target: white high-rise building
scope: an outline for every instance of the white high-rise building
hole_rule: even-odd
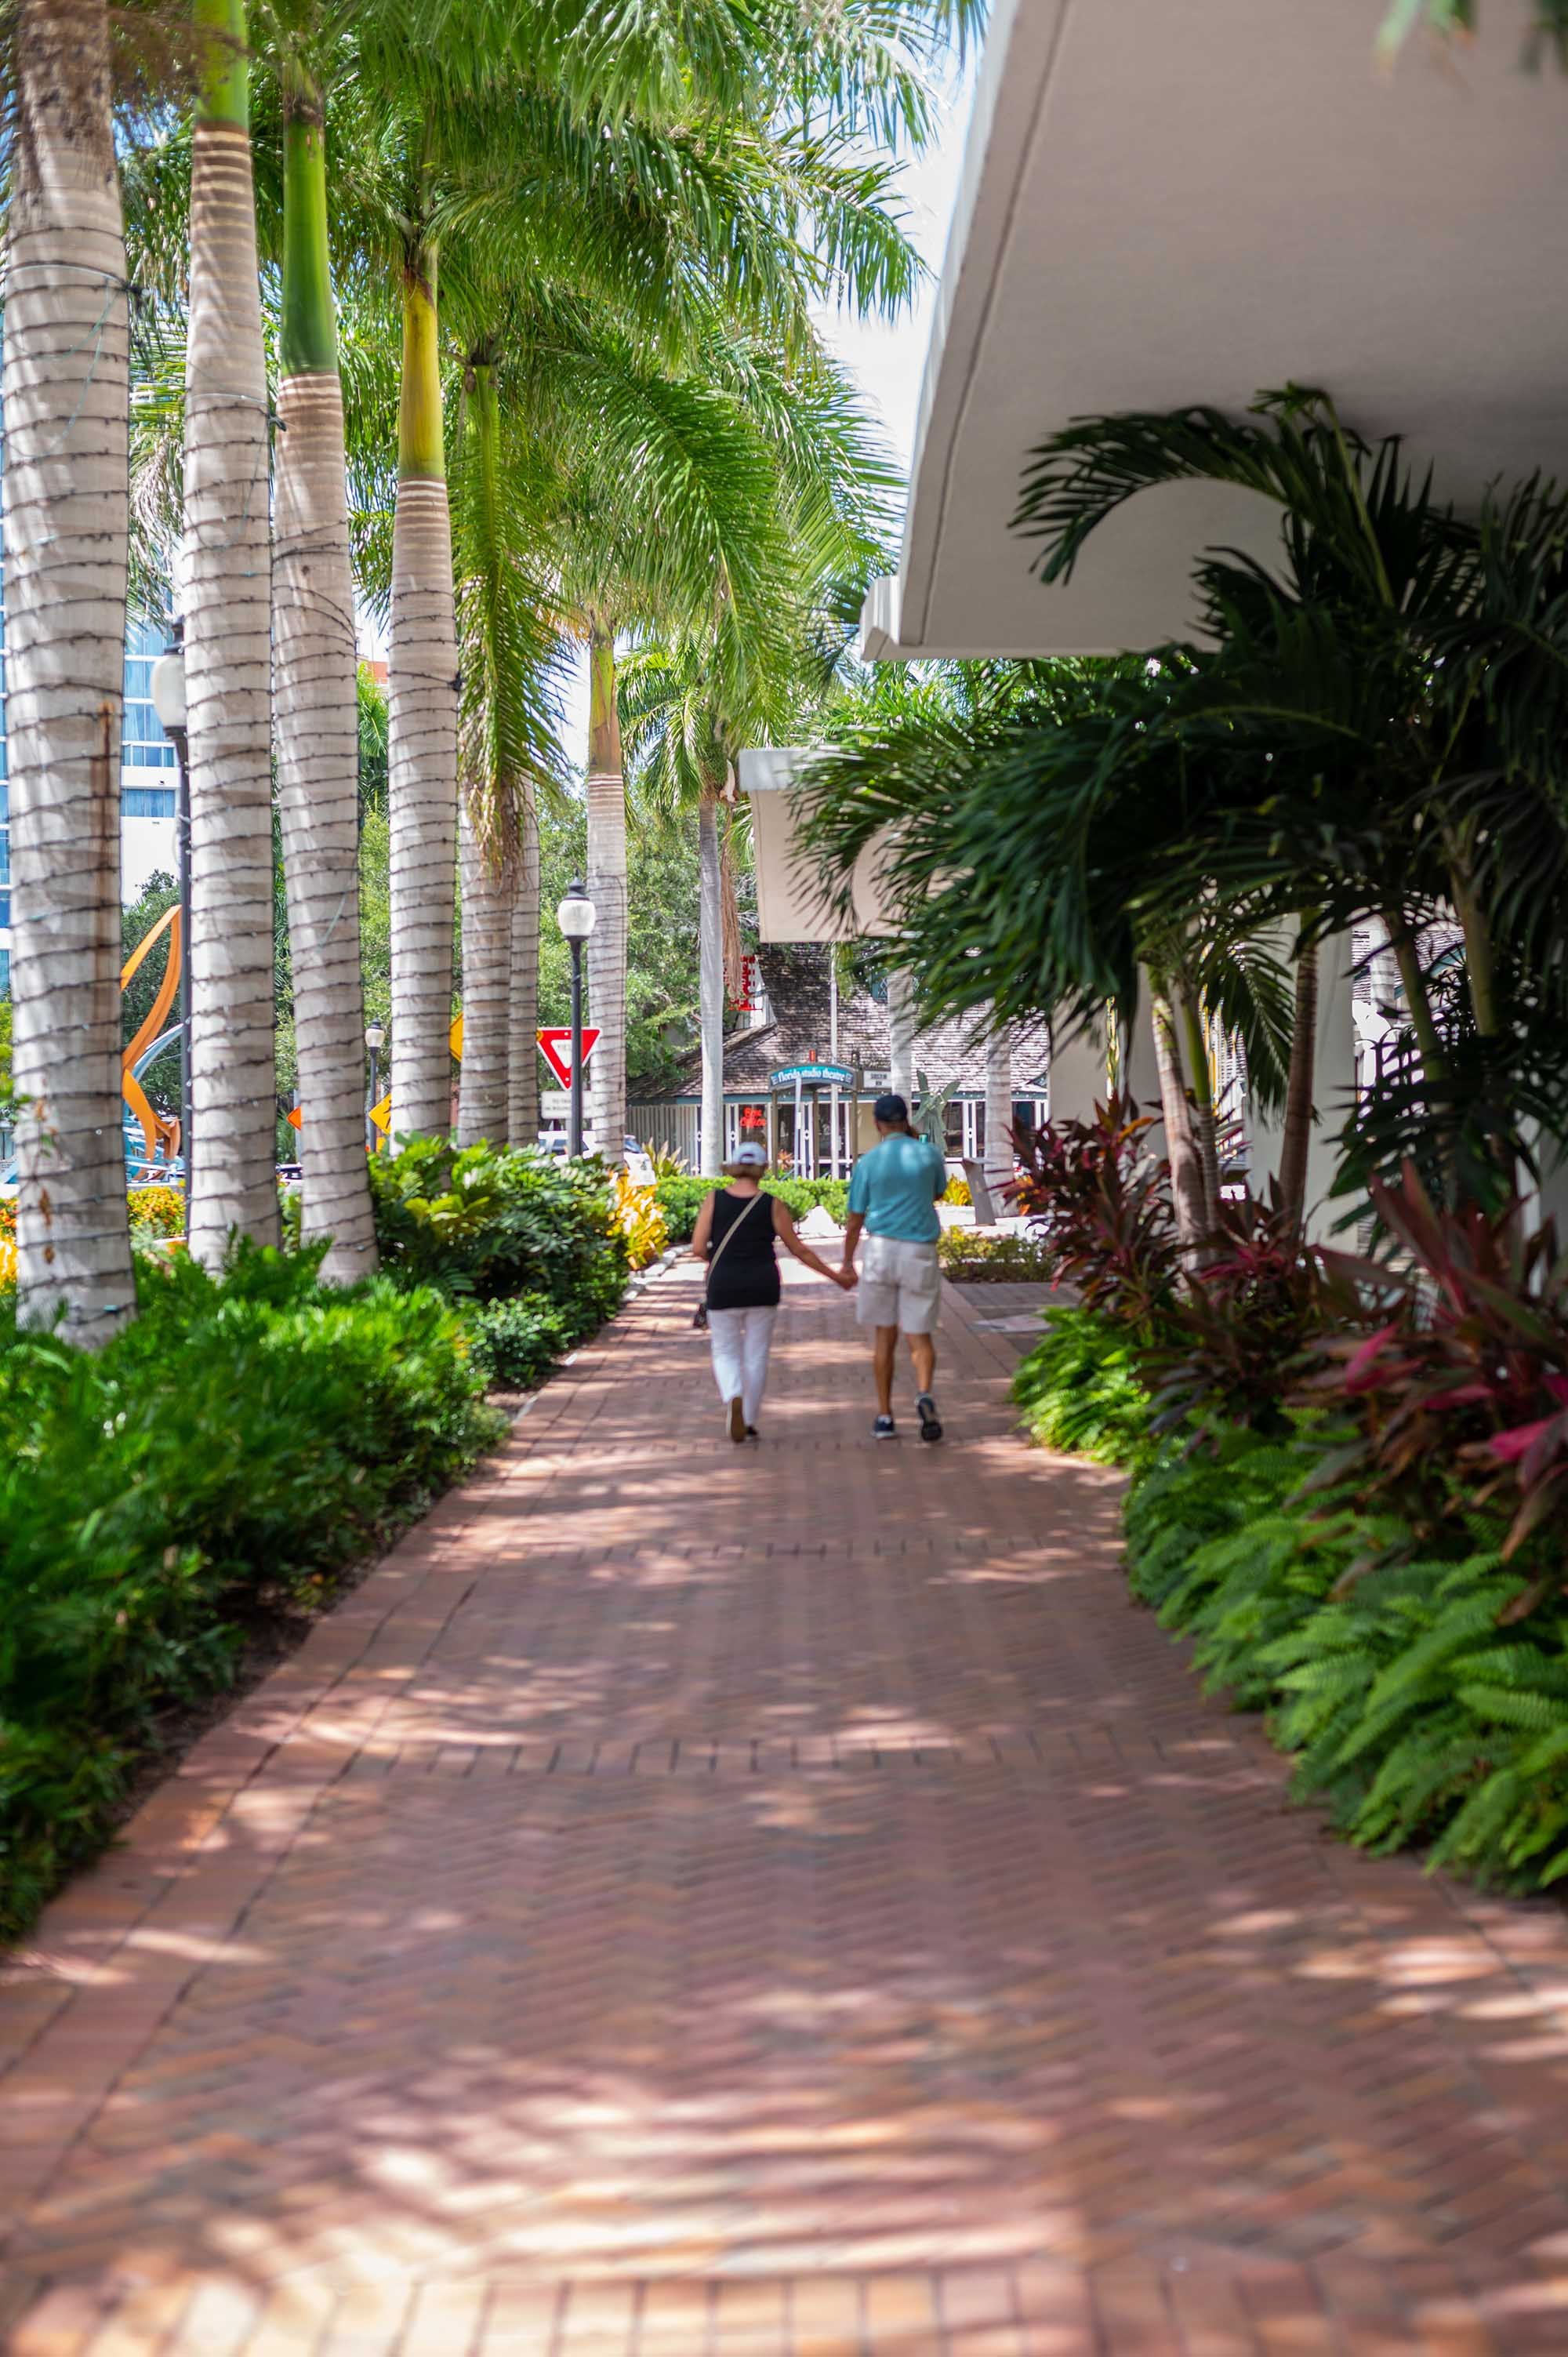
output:
[[[137,899],[149,877],[160,870],[173,877],[177,868],[176,811],[177,775],[176,748],[162,730],[150,697],[151,665],[165,646],[165,632],[153,625],[134,623],[128,632],[124,683],[121,816],[122,899],[128,904]],[[0,606],[0,994],[9,990],[10,939],[10,877],[3,609]]]

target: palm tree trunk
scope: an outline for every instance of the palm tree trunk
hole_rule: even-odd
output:
[[[18,1308],[27,1324],[63,1319],[67,1337],[92,1348],[105,1342],[134,1311],[120,1097],[120,771],[128,535],[128,294],[111,113],[109,51],[103,0],[19,0],[7,235],[3,399],[6,441],[4,542],[12,860],[13,1088],[24,1103],[16,1124]]]
[[[700,885],[699,919],[700,973],[701,1104],[698,1169],[704,1174],[716,1173],[722,1168],[724,1143],[724,913],[716,800],[703,791],[698,808]]]
[[[1505,1030],[1497,970],[1496,947],[1491,920],[1475,881],[1472,847],[1467,844],[1451,845],[1448,859],[1451,898],[1464,935],[1466,981],[1477,1033],[1488,1052],[1495,1055]],[[1505,1187],[1512,1193],[1517,1186],[1519,1175],[1513,1146],[1504,1131],[1494,1128],[1488,1142],[1490,1155]]]
[[[515,849],[482,841],[465,803],[460,818],[463,970],[463,1034],[456,1137],[461,1147],[487,1139],[494,1146],[508,1144],[508,1060],[512,920],[517,874]]]
[[[1220,1215],[1221,1184],[1213,1087],[1208,1053],[1208,1043],[1200,1008],[1189,991],[1183,989],[1177,996],[1180,1017],[1185,1032],[1192,1075],[1189,1101],[1192,1131],[1203,1178],[1208,1232],[1217,1232]]]
[[[1314,1092],[1318,985],[1318,948],[1316,941],[1297,940],[1292,1042],[1278,1180],[1283,1206],[1298,1228],[1305,1219],[1308,1165],[1314,1117]]]
[[[250,136],[245,0],[193,0],[201,47],[191,162],[189,313],[186,393],[183,598],[190,817],[190,1065],[194,1133],[200,1142],[190,1181],[189,1249],[209,1268],[220,1265],[232,1232],[275,1245],[280,1223],[274,1166],[274,905],[270,699],[271,578],[267,388],[258,277]]]
[[[285,80],[285,243],[274,559],[274,682],[278,795],[294,991],[304,1189],[302,1232],[306,1240],[331,1238],[323,1273],[335,1281],[349,1282],[377,1267],[377,1254],[365,1149],[363,1005],[360,954],[358,838],[358,716],[355,628],[346,503],[343,415],[328,251],[323,110],[319,90],[292,67]]]
[[[1201,1262],[1208,1229],[1206,1189],[1184,1083],[1179,1042],[1167,984],[1150,971],[1153,1034],[1178,1241],[1184,1265],[1191,1274]]]
[[[1422,1057],[1424,1077],[1435,1093],[1448,1103],[1452,1095],[1447,1057],[1434,1016],[1413,928],[1402,909],[1384,915],[1384,924],[1404,992],[1410,1019]]]
[[[1003,1190],[1014,1178],[1014,1157],[1011,1138],[1013,1119],[1011,1038],[1004,1028],[996,1028],[986,1039],[984,1053],[984,1123],[983,1173],[999,1209],[1003,1208]]]
[[[446,476],[436,310],[436,254],[433,243],[413,244],[403,270],[399,470],[393,539],[389,663],[389,804],[391,829],[392,1128],[395,1134],[444,1135],[450,1129],[454,904],[457,818],[457,668],[449,503]]]
[[[537,810],[532,792],[525,787],[521,802],[521,836],[516,891],[512,905],[510,961],[509,1135],[514,1147],[533,1147],[538,1138],[541,1124],[537,1039],[540,913],[540,856]]]
[[[590,1016],[599,1033],[589,1069],[593,1146],[612,1166],[623,1161],[626,1124],[627,826],[624,780],[617,702],[613,630],[595,622],[590,634],[590,705],[587,796],[587,891],[597,913],[586,954]]]

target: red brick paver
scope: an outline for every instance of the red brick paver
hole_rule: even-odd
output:
[[[686,1276],[657,1282],[530,1407],[504,1454],[438,1509],[145,1805],[124,1846],[65,1893],[0,1986],[0,2343],[16,2357],[1266,2357],[1568,2350],[1568,1932],[1556,1908],[1506,1905],[1347,1851],[1283,1803],[1283,1772],[1251,1726],[1208,1704],[1116,1571],[1116,1480],[1026,1451],[1004,1394],[1018,1340],[952,1299],[941,1375],[948,1442],[873,1447],[864,1357],[845,1303],[819,1284],[789,1283],[762,1446],[737,1451],[722,1434]]]

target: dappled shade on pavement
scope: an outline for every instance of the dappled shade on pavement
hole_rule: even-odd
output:
[[[655,1283],[531,1405],[504,1452],[431,1515],[141,1810],[125,1845],[62,1897],[0,1987],[1,2343],[18,2357],[167,2352],[808,2357],[1046,2357],[1568,2349],[1568,1934],[1555,1908],[1512,1906],[1348,1851],[1283,1802],[1285,1773],[1253,1727],[1208,1702],[1116,1569],[1117,1477],[1027,1451],[1015,1436],[1006,1381],[1022,1343],[974,1287],[948,1300],[941,1447],[873,1446],[865,1357],[848,1302],[790,1269],[761,1446],[737,1450],[723,1431],[686,1271]]]

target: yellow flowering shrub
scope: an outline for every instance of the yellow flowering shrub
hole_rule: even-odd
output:
[[[653,1186],[639,1186],[623,1168],[616,1172],[612,1195],[612,1217],[624,1236],[629,1266],[635,1271],[650,1265],[666,1249],[669,1231]]]
[[[130,1221],[135,1240],[169,1239],[184,1235],[185,1206],[183,1192],[167,1185],[155,1184],[132,1189],[129,1198]]]

